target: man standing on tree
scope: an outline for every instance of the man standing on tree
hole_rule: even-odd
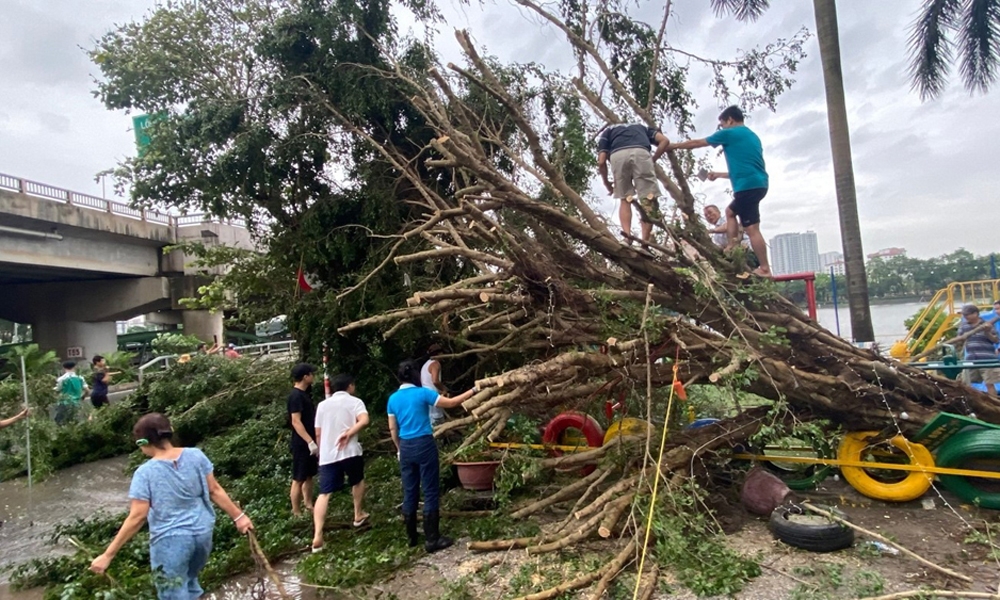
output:
[[[620,200],[619,217],[623,233],[631,236],[632,211],[630,202],[638,200],[646,215],[655,218],[658,214],[658,199],[660,191],[656,178],[654,164],[667,149],[670,141],[657,129],[638,124],[616,124],[605,129],[600,135],[598,141],[598,170],[609,193]],[[645,243],[650,240],[653,224],[641,218],[641,238]],[[609,156],[614,180],[613,186],[608,177]],[[651,145],[657,145],[655,153],[650,154]]]
[[[314,379],[315,367],[306,363],[299,363],[294,366],[291,372],[294,383],[294,387],[287,400],[288,422],[292,429],[290,445],[292,456],[292,481],[290,494],[293,516],[302,516],[301,507],[309,511],[313,510],[312,481],[318,470],[318,462],[319,448],[315,441],[315,409],[310,392]]]
[[[729,172],[709,172],[708,179],[713,181],[720,178],[730,178],[734,194],[734,200],[726,209],[728,243],[726,248],[730,249],[736,246],[739,240],[737,216],[749,239],[752,249],[760,264],[752,273],[765,277],[771,277],[765,241],[759,230],[760,219],[759,204],[767,194],[769,182],[763,157],[762,145],[758,136],[745,126],[743,113],[737,106],[729,106],[719,116],[719,130],[707,138],[689,140],[668,145],[670,150],[694,149],[709,146],[715,147],[722,146]]]

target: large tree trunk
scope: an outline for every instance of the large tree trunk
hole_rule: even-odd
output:
[[[857,342],[875,341],[869,305],[867,279],[857,207],[856,191],[853,171],[852,156],[841,65],[838,25],[835,0],[814,0],[815,17],[827,99],[827,108],[839,214],[853,339]]]

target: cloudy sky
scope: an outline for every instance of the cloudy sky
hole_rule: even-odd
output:
[[[993,157],[1000,134],[1000,120],[994,116],[1000,89],[991,96],[971,96],[955,82],[941,98],[923,104],[910,89],[906,74],[906,39],[920,0],[839,0],[841,45],[861,223],[866,253],[890,246],[904,246],[912,257],[933,257],[963,247],[979,255],[1000,249],[1000,225],[986,215],[996,199],[998,179]],[[85,6],[70,0],[4,0],[5,18],[0,21],[0,60],[4,74],[0,92],[0,172],[99,195],[103,192],[94,176],[135,151],[130,116],[106,110],[93,96],[95,69],[82,50],[115,24],[138,18],[155,3],[151,0],[87,0]],[[768,239],[779,233],[815,230],[821,252],[841,249],[818,45],[810,38],[792,89],[779,99],[776,113],[757,109],[747,123],[762,139],[772,187],[762,206],[762,231]],[[794,35],[802,25],[814,30],[811,1],[779,2],[757,23],[748,25],[713,16],[707,0],[674,0],[676,12],[667,29],[671,45],[705,56],[728,58],[737,51]],[[565,48],[554,30],[502,0],[469,7],[454,0],[443,0],[450,26],[468,28],[478,43],[502,58],[559,67],[566,58]],[[700,104],[696,120],[699,137],[714,131],[718,108],[707,86],[694,88]],[[694,183],[707,202],[725,203],[725,183]],[[662,2],[642,3],[650,21],[658,25]],[[441,49],[447,56],[456,50],[447,26],[442,26]],[[703,149],[723,171],[724,160]]]

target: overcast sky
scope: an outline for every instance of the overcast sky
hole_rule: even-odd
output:
[[[991,96],[971,96],[954,81],[942,98],[923,104],[910,89],[906,74],[906,38],[920,0],[839,0],[841,46],[861,225],[866,253],[892,246],[903,246],[912,257],[931,257],[963,247],[979,255],[998,250],[1000,225],[988,215],[997,195],[996,140],[1000,139],[1000,119],[995,118],[999,89]],[[0,21],[0,60],[4,74],[0,92],[0,172],[98,195],[102,193],[94,175],[135,152],[130,116],[106,110],[92,94],[95,69],[82,50],[115,24],[138,18],[154,3],[150,0],[88,0],[84,5],[70,0],[4,0],[5,18]],[[795,85],[779,99],[775,114],[761,108],[749,115],[748,124],[763,140],[771,191],[761,206],[763,235],[812,230],[818,234],[820,252],[841,249],[819,51],[814,37],[806,44],[807,57],[800,63]],[[667,29],[670,44],[698,54],[720,58],[731,58],[736,51],[794,35],[803,25],[814,31],[811,1],[779,2],[755,25],[714,17],[707,0],[675,0],[676,13]],[[555,31],[502,0],[474,7],[446,0],[443,5],[451,26],[469,29],[478,43],[502,58],[559,67],[566,58],[565,48]],[[714,132],[719,108],[708,87],[696,86],[698,137]],[[693,183],[708,202],[726,203],[725,182]],[[441,26],[441,50],[450,56],[456,51],[448,26]],[[644,3],[651,23],[658,24],[662,2]],[[708,150],[700,150],[724,170],[724,160]],[[664,126],[664,133],[673,138],[677,133]],[[605,200],[607,213],[612,214],[613,204]]]

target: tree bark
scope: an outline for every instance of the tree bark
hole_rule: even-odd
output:
[[[870,342],[875,340],[869,305],[867,277],[864,262],[864,255],[857,208],[857,201],[842,71],[836,5],[835,0],[813,0],[827,101],[827,108],[839,214],[851,319],[852,335],[855,342]]]

